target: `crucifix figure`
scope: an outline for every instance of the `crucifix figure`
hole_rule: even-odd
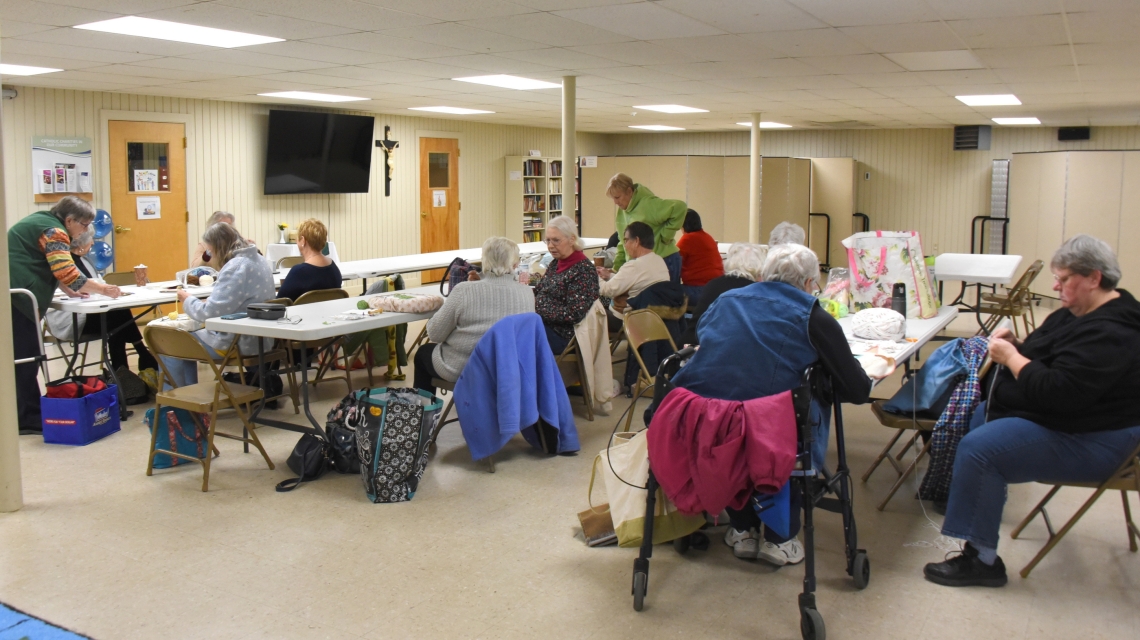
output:
[[[386,170],[385,171],[385,196],[390,196],[390,187],[395,165],[395,156],[394,152],[399,148],[399,142],[390,138],[390,126],[384,126],[384,139],[375,141],[376,146],[384,149]]]

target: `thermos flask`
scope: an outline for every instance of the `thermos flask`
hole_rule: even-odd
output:
[[[895,283],[892,290],[891,305],[892,310],[899,313],[905,318],[907,314],[906,289],[905,283]]]

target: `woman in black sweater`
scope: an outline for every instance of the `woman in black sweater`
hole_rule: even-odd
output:
[[[316,290],[341,288],[342,279],[338,266],[329,257],[322,254],[327,241],[327,230],[324,224],[315,219],[308,219],[299,224],[297,246],[305,262],[293,266],[279,289],[278,297],[287,298],[294,301],[305,293]]]
[[[1051,268],[1062,308],[1054,312],[1022,342],[1004,328],[995,331],[990,340],[990,357],[1000,367],[989,403],[982,403],[956,452],[948,504],[942,534],[967,541],[962,554],[944,562],[927,564],[924,571],[927,580],[947,586],[1003,586],[1007,580],[1004,565],[996,552],[1007,484],[1038,481],[1100,483],[1109,477],[1140,444],[1140,303],[1127,291],[1115,289],[1122,273],[1110,245],[1084,234],[1067,241],[1052,258]]]

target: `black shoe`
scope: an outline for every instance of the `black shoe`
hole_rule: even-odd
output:
[[[984,564],[978,557],[977,550],[967,544],[961,554],[940,563],[929,563],[924,568],[924,574],[927,580],[941,585],[954,587],[971,586],[1000,587],[1008,583],[1004,562],[998,557],[992,566]]]

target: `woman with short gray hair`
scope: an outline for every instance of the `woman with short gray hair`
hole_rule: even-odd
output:
[[[682,344],[700,344],[697,329],[701,317],[719,296],[728,291],[748,286],[762,279],[762,272],[769,249],[763,245],[737,242],[729,247],[724,260],[724,275],[709,281],[703,288],[700,298],[693,307],[692,316],[682,337]]]
[[[701,317],[697,328],[701,347],[673,379],[674,384],[706,399],[745,401],[774,395],[800,387],[805,370],[816,364],[822,365],[833,392],[834,401],[861,404],[868,400],[871,382],[851,352],[841,326],[819,304],[811,292],[820,273],[816,255],[802,245],[781,245],[770,249],[762,271],[764,280],[721,294]],[[759,535],[760,522],[753,509],[729,510],[731,525],[723,539],[739,559],[762,559],[776,565],[795,564],[804,559],[804,549],[795,537],[799,528],[800,491],[792,488],[790,537],[781,537],[768,527]],[[814,467],[823,468],[828,445],[831,398],[817,393],[811,408],[811,423],[816,425],[811,453]]]
[[[769,247],[774,247],[778,245],[793,244],[804,245],[806,237],[805,230],[800,225],[786,221],[780,223],[770,232]]]
[[[519,263],[519,248],[515,242],[505,237],[490,237],[482,245],[482,276],[478,279],[457,284],[449,293],[442,306],[427,324],[428,335],[432,342],[420,346],[414,357],[414,387],[434,393],[433,377],[453,382],[457,381],[480,338],[497,322],[505,316],[535,312],[535,298],[529,287],[519,282],[516,273]]]
[[[1100,483],[1108,478],[1140,444],[1140,304],[1129,292],[1116,288],[1122,274],[1116,257],[1109,244],[1086,234],[1068,239],[1051,258],[1051,269],[1061,308],[1054,311],[1023,341],[1007,329],[998,329],[990,336],[989,355],[1000,366],[993,384],[957,448],[942,534],[967,541],[961,555],[925,566],[927,580],[947,586],[1003,586],[1007,580],[1004,564],[996,552],[1007,484],[1039,481]]]

